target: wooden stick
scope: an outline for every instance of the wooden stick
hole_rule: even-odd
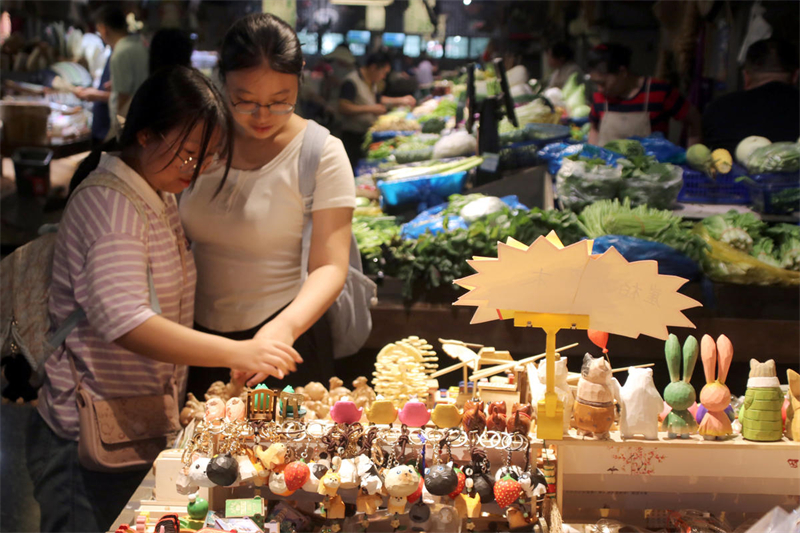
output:
[[[437,371],[429,376],[429,378],[434,379],[454,371],[465,366],[469,362],[464,361]]]
[[[625,367],[616,369],[612,369],[612,373],[622,372],[631,368],[643,368],[650,367],[654,366],[654,363],[649,363],[647,364],[637,365],[630,367]],[[574,373],[570,372],[568,376],[567,380],[569,384],[576,384],[580,378],[581,373]]]
[[[530,357],[517,361],[513,361],[477,372],[470,377],[473,382],[496,374],[519,365],[523,365],[546,357],[546,353],[542,353],[535,356]],[[579,346],[577,342],[569,345],[555,349],[556,353]]]
[[[471,348],[477,348],[479,349],[485,347],[484,345],[472,343],[468,343],[458,340],[451,340],[443,339],[439,338],[438,341],[442,344],[450,344],[463,346]]]
[[[612,369],[612,373],[616,373],[626,371],[632,368],[642,368],[651,367],[655,365],[655,363],[647,363],[649,364],[644,364],[626,367],[614,369]]]

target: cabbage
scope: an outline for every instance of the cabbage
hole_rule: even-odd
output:
[[[578,73],[576,72],[569,76],[567,81],[562,88],[561,91],[565,99],[578,89]]]
[[[776,172],[795,172],[800,170],[800,147],[797,143],[783,142],[778,142],[755,149],[750,155],[747,161],[747,168],[752,174],[756,174]]]
[[[559,107],[565,107],[565,104],[563,95],[563,91],[557,87],[552,87],[547,89],[543,92],[543,96],[549,100],[554,106]]]
[[[585,104],[584,105],[580,105],[572,109],[570,116],[575,119],[579,119],[588,117],[591,112],[591,107]]]
[[[572,111],[576,109],[580,106],[586,105],[585,90],[585,85],[582,84],[573,91],[565,96],[565,102],[568,110]]]
[[[433,149],[433,159],[443,159],[453,157],[475,155],[477,148],[477,141],[473,136],[465,131],[457,131],[440,139],[435,145]]]
[[[767,146],[771,144],[770,140],[764,137],[756,136],[750,136],[740,141],[735,151],[736,160],[743,165],[747,165],[748,160],[753,151],[764,146]]]

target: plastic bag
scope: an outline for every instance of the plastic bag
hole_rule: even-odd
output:
[[[758,148],[752,152],[747,161],[747,167],[751,174],[757,174],[783,172],[797,172],[800,168],[800,144],[788,142],[778,142]]]
[[[598,159],[603,159],[608,164],[613,166],[621,156],[610,151],[590,144],[571,144],[560,142],[547,145],[538,152],[538,156],[548,164],[548,172],[552,175],[556,176],[560,168],[565,157],[577,154],[584,157]]]
[[[741,252],[726,244],[711,238],[708,231],[702,223],[698,223],[694,231],[703,238],[711,248],[702,255],[701,264],[703,270],[708,277],[715,281],[747,285],[779,285],[796,286],[800,285],[800,272],[782,269],[763,262],[748,254]]]
[[[689,257],[673,248],[662,243],[621,235],[605,235],[593,240],[593,254],[603,253],[613,246],[628,261],[654,260],[658,262],[658,273],[664,275],[675,275],[692,281],[699,278],[701,273],[699,266]]]
[[[563,208],[578,212],[588,205],[598,200],[615,198],[622,184],[621,170],[619,166],[596,165],[591,166],[582,161],[575,161],[568,159],[564,159],[556,175],[556,188],[560,204]]]
[[[465,131],[457,131],[440,139],[434,146],[432,158],[437,159],[452,157],[467,156],[474,155],[477,150],[477,140],[470,134]]]
[[[415,239],[427,232],[434,234],[468,228],[468,221],[460,215],[461,213],[466,214],[468,219],[475,220],[482,217],[470,217],[470,212],[464,213],[466,208],[472,206],[472,208],[480,207],[482,202],[486,208],[482,213],[473,212],[472,215],[480,215],[485,216],[497,211],[496,201],[501,201],[503,205],[512,210],[520,210],[529,211],[528,207],[521,203],[516,195],[510,195],[498,199],[494,197],[484,197],[469,203],[460,211],[459,215],[451,215],[446,217],[441,213],[449,206],[447,202],[441,204],[423,211],[412,220],[402,226],[401,235],[404,239]],[[448,219],[447,227],[444,226],[444,218]]]
[[[629,197],[633,206],[645,204],[658,209],[668,209],[674,204],[683,185],[683,168],[673,165],[669,165],[669,173],[654,173],[636,172],[634,176],[623,180],[620,190],[620,198]]]
[[[379,181],[377,186],[381,194],[381,202],[391,206],[395,206],[408,203],[424,204],[423,209],[431,205],[438,205],[451,195],[462,191],[467,179],[467,171],[460,172],[387,181]]]
[[[634,136],[630,139],[639,141],[645,149],[645,155],[650,155],[656,158],[656,160],[663,163],[684,164],[686,160],[686,151],[682,148],[672,143],[664,137],[662,133],[658,132],[645,137]]]

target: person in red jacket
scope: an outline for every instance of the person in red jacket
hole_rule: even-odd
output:
[[[688,146],[700,141],[701,124],[699,112],[683,98],[678,90],[665,81],[647,76],[641,76],[630,71],[631,50],[622,44],[607,43],[596,46],[589,54],[588,67],[590,78],[597,88],[593,95],[591,109],[589,143],[602,146],[612,140],[638,136],[646,136],[654,132],[661,132],[667,137],[670,119],[681,121],[688,127]]]

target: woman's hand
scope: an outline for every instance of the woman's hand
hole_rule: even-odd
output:
[[[302,363],[302,358],[292,346],[280,340],[256,336],[256,338],[238,342],[240,351],[231,364],[232,371],[231,376],[234,381],[241,382],[246,380],[248,386],[255,386],[270,375],[282,380],[288,373],[296,371],[298,363]]]
[[[288,364],[289,371],[296,371],[296,365],[303,362],[302,358],[292,347],[295,339],[289,327],[282,325],[278,318],[264,325],[256,334],[253,340],[244,342],[253,342],[271,347],[269,354],[275,353],[282,357],[289,357],[281,360]],[[235,368],[231,374],[232,379],[236,382],[242,382],[246,381],[248,386],[252,387],[265,380],[268,376],[272,376],[283,379],[288,372],[285,367],[279,369],[284,371],[283,375],[254,368],[246,369]]]

